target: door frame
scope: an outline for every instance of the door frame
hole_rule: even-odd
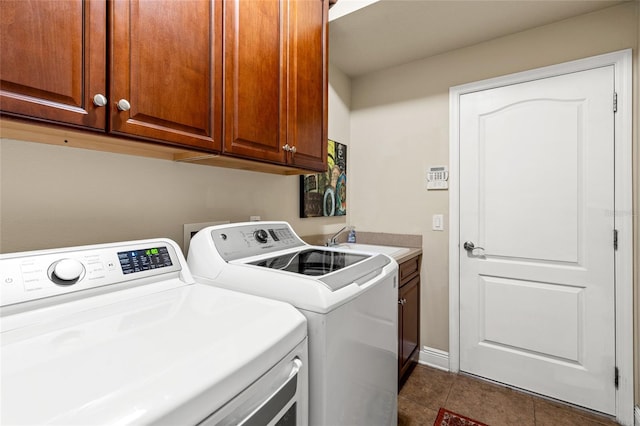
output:
[[[449,147],[450,153],[449,176],[450,180],[449,211],[450,230],[449,237],[449,371],[458,372],[460,368],[460,316],[459,305],[460,265],[459,248],[460,230],[459,131],[459,119],[460,97],[464,94],[606,66],[613,65],[615,90],[617,94],[617,109],[614,126],[615,138],[615,195],[614,208],[615,226],[618,231],[618,248],[615,252],[615,305],[616,365],[619,370],[619,385],[616,391],[616,420],[623,425],[634,425],[633,318],[633,187],[632,170],[633,164],[632,143],[632,49],[619,51],[564,63],[452,87],[449,91],[449,106],[450,132]]]

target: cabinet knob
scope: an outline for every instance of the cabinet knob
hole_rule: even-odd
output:
[[[295,146],[291,146],[293,147],[290,147],[290,152],[293,154],[297,153],[295,152],[297,151]]]
[[[287,144],[286,144],[282,147],[283,149],[283,150],[288,152],[291,151],[291,147]]]
[[[93,98],[93,102],[95,106],[99,107],[103,107],[106,105],[107,105],[108,100],[107,99],[103,94],[96,94]]]
[[[118,110],[122,111],[126,111],[130,110],[131,106],[129,102],[127,100],[123,99],[122,99],[117,102],[117,106]]]

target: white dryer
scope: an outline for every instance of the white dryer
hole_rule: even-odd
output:
[[[203,229],[192,238],[188,256],[188,263],[197,282],[204,283],[288,302],[298,308],[308,320],[310,425],[397,425],[397,302],[398,298],[397,277],[398,265],[393,259],[385,255],[326,247],[311,246],[303,242],[286,222],[250,222],[215,226]]]
[[[306,425],[308,421],[306,320],[300,313],[288,304],[195,283],[178,246],[171,240],[159,239],[0,255],[1,307],[0,423],[10,425],[56,424],[60,425],[127,424]]]

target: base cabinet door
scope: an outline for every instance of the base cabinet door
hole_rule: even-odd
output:
[[[94,104],[94,96],[98,95],[97,104],[106,99],[106,0],[85,1],[81,0],[53,1],[31,0],[1,0],[0,5],[1,28],[0,71],[0,107],[3,114],[104,131],[106,119],[106,107]]]
[[[111,9],[111,79],[110,132],[183,145],[214,151],[220,151],[222,132],[222,83],[222,5],[220,1],[183,0],[159,0],[155,1],[137,0],[115,0],[110,3]]]
[[[400,282],[398,306],[398,313],[399,317],[398,322],[398,375],[399,387],[400,389],[417,363],[419,356],[420,322],[420,277],[419,273],[420,269],[421,257],[419,256],[401,263],[399,268]]]
[[[400,289],[400,296],[402,303],[402,337],[400,342],[401,348],[401,354],[399,357],[401,364],[401,368],[407,368],[407,364],[418,349],[418,343],[419,339],[418,330],[419,308],[419,277],[416,277],[409,283],[404,286]]]

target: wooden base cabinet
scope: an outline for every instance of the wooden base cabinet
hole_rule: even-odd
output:
[[[400,389],[417,363],[419,355],[420,321],[420,274],[421,254],[404,262],[399,267],[399,276],[400,286],[399,290],[398,311],[398,384]]]

